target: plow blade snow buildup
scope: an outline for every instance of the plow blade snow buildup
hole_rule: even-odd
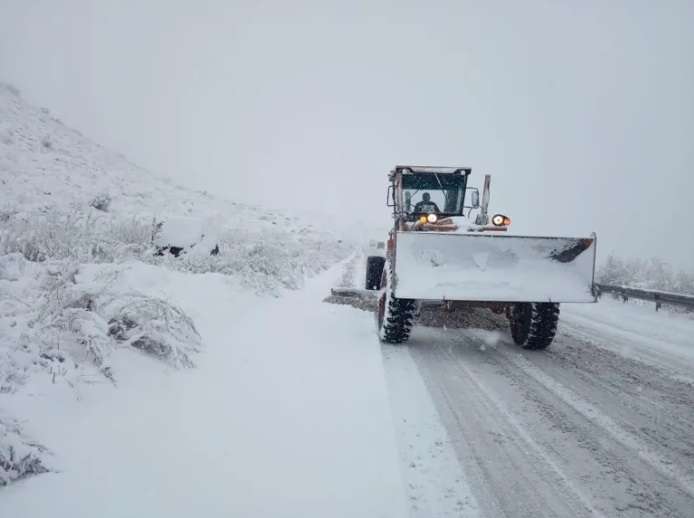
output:
[[[510,302],[594,302],[593,281],[595,257],[595,235],[587,238],[541,237],[491,234],[487,233],[397,232],[394,264],[393,295],[401,299],[452,301]]]

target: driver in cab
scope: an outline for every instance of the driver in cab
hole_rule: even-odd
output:
[[[437,214],[440,212],[438,207],[435,202],[432,202],[429,192],[422,193],[422,200],[415,205],[414,210],[415,213],[432,213]]]

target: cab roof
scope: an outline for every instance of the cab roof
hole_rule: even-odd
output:
[[[392,172],[393,173],[399,172],[406,173],[425,173],[448,174],[462,174],[467,175],[471,174],[471,168],[467,167],[449,167],[429,166],[407,165],[396,165]]]

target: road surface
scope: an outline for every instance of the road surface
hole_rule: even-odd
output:
[[[694,509],[694,367],[687,360],[686,345],[694,349],[694,321],[661,313],[647,318],[659,318],[662,326],[672,328],[670,341],[667,328],[652,328],[650,338],[642,328],[636,338],[628,333],[629,322],[614,318],[619,325],[603,317],[605,311],[631,311],[608,301],[578,310],[566,309],[558,337],[549,351],[524,351],[512,344],[504,321],[484,310],[472,312],[468,329],[415,328],[407,346],[383,346],[384,361],[396,421],[400,429],[400,443],[413,516],[528,516],[539,517],[622,516],[627,517],[662,516],[693,517]],[[453,481],[414,473],[418,470],[435,472],[440,461],[432,445],[445,443],[447,452],[437,454],[453,456],[461,469]],[[430,434],[431,423],[406,418],[412,407],[403,398],[422,401],[419,415],[426,414],[426,404],[432,405],[446,433]],[[413,398],[402,391],[405,376],[420,377],[427,397]],[[639,316],[646,308],[634,308],[630,314]],[[466,497],[449,498],[456,491]],[[693,330],[688,336],[682,328]]]

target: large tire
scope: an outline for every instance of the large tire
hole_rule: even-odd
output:
[[[540,350],[545,349],[551,344],[556,333],[559,317],[559,303],[519,303],[512,306],[509,317],[511,333],[515,343],[526,349]]]
[[[383,270],[384,270],[385,258],[380,256],[370,256],[367,258],[365,282],[365,288],[368,290],[379,290],[381,287],[381,282]]]
[[[380,298],[376,309],[379,337],[382,342],[392,344],[398,344],[406,342],[409,338],[415,311],[415,301],[411,299],[399,299],[394,296],[392,290],[392,272],[388,266],[387,276],[384,271],[385,283],[385,289]]]

